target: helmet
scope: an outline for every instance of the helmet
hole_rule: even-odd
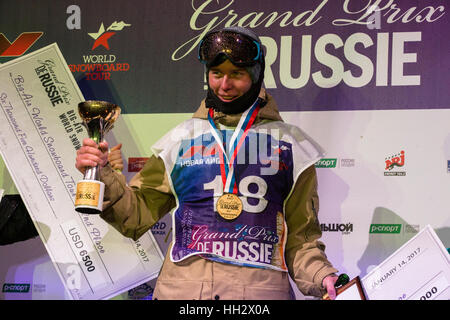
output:
[[[250,30],[242,27],[228,27],[222,29],[208,32],[201,41],[198,48],[198,59],[206,66],[207,73],[211,67],[219,65],[227,59],[231,61],[236,66],[245,68],[250,75],[253,83],[249,91],[235,101],[227,102],[220,101],[215,95],[209,87],[206,102],[206,106],[228,114],[241,113],[251,106],[258,96],[263,82],[265,65],[264,54],[261,42],[256,34]]]

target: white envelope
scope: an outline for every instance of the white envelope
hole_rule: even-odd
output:
[[[416,235],[370,272],[361,280],[366,296],[370,300],[446,300],[450,299],[450,256],[440,240],[429,224]]]

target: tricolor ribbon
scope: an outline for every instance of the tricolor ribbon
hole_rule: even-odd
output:
[[[237,126],[233,134],[226,150],[224,144],[222,135],[213,120],[214,114],[214,110],[211,108],[208,113],[208,119],[211,129],[212,134],[218,143],[219,147],[219,153],[221,173],[222,180],[224,187],[224,193],[231,193],[238,194],[237,185],[234,173],[234,163],[239,150],[242,146],[249,131],[255,120],[260,108],[260,99],[258,98],[252,106],[243,113]]]

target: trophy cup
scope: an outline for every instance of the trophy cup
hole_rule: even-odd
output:
[[[113,127],[113,123],[117,120],[121,110],[119,106],[105,101],[85,101],[78,104],[78,111],[83,121],[83,125],[87,128],[88,136],[98,144],[102,141],[106,133]],[[99,180],[99,166],[94,167],[88,167],[85,172],[83,179],[78,182],[77,186],[75,204],[75,209],[77,212],[91,214],[100,214],[102,210],[104,191],[104,183]]]

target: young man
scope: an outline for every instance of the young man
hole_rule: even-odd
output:
[[[91,139],[85,139],[76,159],[76,167],[83,172],[87,166],[102,165],[101,179],[106,185],[104,207],[101,217],[126,236],[137,239],[164,215],[173,209],[173,240],[160,273],[153,297],[159,299],[292,299],[288,273],[304,295],[320,296],[327,291],[332,299],[335,295],[336,270],[327,259],[324,250],[325,246],[319,240],[321,233],[317,217],[318,203],[316,174],[314,163],[323,156],[320,147],[298,128],[283,122],[273,99],[262,87],[264,72],[264,56],[260,40],[254,33],[244,28],[232,27],[208,33],[199,45],[199,58],[206,68],[209,86],[207,96],[191,119],[184,122],[172,130],[153,146],[154,154],[139,173],[127,185],[124,177],[115,173],[108,163],[106,156]],[[100,148],[107,151],[107,142],[101,142]]]

